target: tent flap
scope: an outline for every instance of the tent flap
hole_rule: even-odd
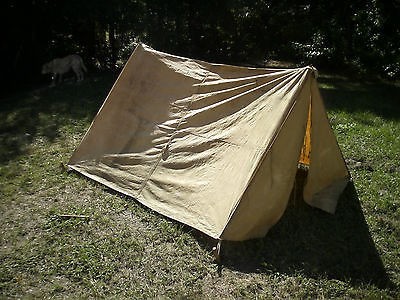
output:
[[[312,105],[311,120],[311,148],[309,169],[306,183],[304,189],[304,200],[309,204],[331,213],[335,212],[337,200],[349,181],[349,173],[336,139],[330,125],[316,81],[312,81],[311,88]]]

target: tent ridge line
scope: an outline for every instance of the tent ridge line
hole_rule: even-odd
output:
[[[288,70],[291,71],[296,71],[308,68],[310,68],[309,66],[305,67],[295,68],[262,68],[256,67],[240,66],[229,64],[219,63],[207,62],[203,60],[190,58],[174,54],[171,54],[157,50],[156,50],[150,46],[144,43],[140,43],[136,46],[135,50],[138,46],[142,47],[144,51],[152,53],[153,55],[164,56],[166,55],[174,58],[186,60],[184,61],[192,61],[198,63],[210,65],[210,66],[215,67],[225,66],[230,67],[241,69],[255,69],[274,72],[284,72]]]
[[[292,99],[293,99],[293,103],[287,110],[284,115],[286,116],[281,123],[277,128],[273,134],[271,139],[264,151],[258,163],[252,172],[250,177],[247,182],[245,187],[238,198],[223,228],[219,237],[221,238],[228,225],[232,219],[236,210],[237,210],[239,204],[245,192],[248,188],[253,180],[255,175],[258,171],[262,163],[272,148],[272,146],[286,122],[291,112],[294,108],[297,103],[296,99],[297,99],[298,95],[303,88],[307,78],[307,76],[311,71],[307,68],[302,68],[300,72],[304,72],[300,88],[296,92]]]

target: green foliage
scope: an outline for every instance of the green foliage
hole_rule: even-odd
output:
[[[306,205],[301,199],[301,189],[295,189],[283,218],[272,229],[265,238],[238,243],[223,242],[223,265],[221,270],[213,262],[211,249],[214,243],[202,234],[157,214],[129,198],[115,193],[74,173],[67,173],[61,164],[67,162],[100,106],[116,76],[90,76],[78,85],[67,83],[59,87],[15,94],[0,102],[0,215],[0,298],[123,298],[144,299],[153,298],[226,299],[249,298],[269,299],[274,298],[342,298],[395,299],[400,297],[400,255],[398,246],[400,239],[400,209],[398,196],[400,192],[400,115],[397,100],[400,94],[400,88],[394,85],[361,84],[347,79],[324,76],[320,77],[322,92],[329,110],[330,119],[345,157],[358,163],[349,165],[355,185],[349,185],[341,198],[336,215],[330,215]],[[63,214],[85,215],[89,218],[63,218]],[[300,186],[303,178],[299,173],[296,186]]]
[[[261,65],[266,59],[289,60],[302,65],[311,64],[369,77],[380,76],[394,80],[400,77],[400,28],[398,24],[400,5],[397,1],[370,0],[366,1],[313,1],[274,0],[266,1],[234,0],[230,1],[163,1],[159,0],[65,1],[24,1],[8,0],[3,11],[7,15],[4,27],[6,29],[0,49],[5,58],[1,81],[8,90],[26,82],[44,82],[45,78],[40,76],[40,67],[45,61],[74,52],[81,54],[92,70],[99,69],[112,69],[121,67],[133,50],[137,42],[144,42],[157,49],[180,55],[211,61],[252,65]]]

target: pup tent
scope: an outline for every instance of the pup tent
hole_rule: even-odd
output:
[[[133,197],[146,206],[164,215],[195,228],[216,239],[237,241],[261,237],[280,219],[287,205],[294,183],[299,163],[308,166],[308,173],[304,188],[304,200],[312,206],[334,214],[338,198],[348,182],[349,174],[336,140],[329,124],[317,85],[314,69],[310,67],[290,69],[251,68],[209,63],[159,52],[144,45],[138,45],[119,76],[78,148],[74,152],[68,164],[70,168],[114,190]]]

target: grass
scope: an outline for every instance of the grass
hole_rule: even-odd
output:
[[[213,263],[212,241],[201,233],[156,214],[133,200],[115,193],[102,186],[73,173],[67,173],[63,166],[81,139],[115,79],[114,75],[94,75],[78,85],[68,83],[52,89],[44,88],[33,91],[23,91],[0,100],[0,298],[156,298],[265,298],[400,298],[400,292],[400,162],[400,89],[397,85],[359,83],[336,77],[321,76],[320,86],[328,107],[330,119],[345,157],[355,164],[349,163],[354,183],[349,185],[339,202],[337,214],[330,215],[309,207],[301,201],[299,196],[293,197],[284,216],[265,238],[238,243],[228,242],[223,243],[223,268]],[[61,214],[88,215],[89,219],[61,218]]]

